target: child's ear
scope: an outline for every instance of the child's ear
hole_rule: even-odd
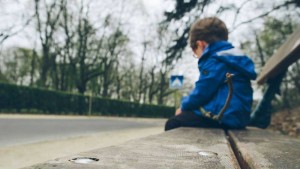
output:
[[[203,49],[207,47],[208,43],[202,40],[198,40],[197,42],[196,40],[197,47],[199,47]]]
[[[196,42],[197,48],[198,48],[202,49],[203,45],[203,41],[201,40],[197,40]]]

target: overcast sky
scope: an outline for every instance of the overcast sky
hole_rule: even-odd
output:
[[[124,3],[131,3],[137,8],[138,8],[134,14],[130,13],[131,9],[128,9],[129,12],[125,13],[122,17],[125,19],[130,18],[129,22],[130,26],[129,36],[136,37],[134,42],[130,46],[136,55],[140,55],[141,51],[140,45],[138,44],[142,42],[144,34],[149,34],[152,32],[144,32],[146,27],[152,24],[156,24],[163,19],[163,12],[167,10],[170,11],[174,8],[174,0],[125,0]],[[0,30],[7,27],[14,26],[14,31],[19,31],[24,23],[29,16],[33,14],[34,10],[27,10],[33,7],[33,3],[29,0],[17,1],[6,0],[2,0],[1,3],[5,3],[0,8],[1,21]],[[192,86],[192,82],[197,80],[199,75],[197,67],[197,60],[192,57],[192,52],[187,49],[183,56],[182,60],[178,62],[175,68],[172,72],[172,74],[181,74],[185,75],[186,82],[189,82]],[[31,47],[37,44],[35,39],[39,39],[33,32],[34,27],[33,25],[27,28],[26,28],[24,32],[20,33],[6,41],[4,47],[11,46]],[[108,3],[108,6],[104,7],[102,1],[91,1],[94,3],[91,9],[92,13],[98,13],[104,8],[110,8]],[[206,13],[207,17],[214,14],[209,11],[215,11],[216,6],[221,4],[217,4],[210,7]],[[233,20],[227,19],[224,20],[229,27]],[[226,14],[221,17],[228,18],[232,18],[230,14]],[[95,17],[91,19],[93,19],[96,24],[99,18]],[[239,1],[234,2],[239,6]],[[238,21],[245,17],[241,16],[243,17],[238,18]],[[222,3],[225,1],[220,1],[217,3]],[[112,6],[115,8],[120,8],[116,6]],[[229,0],[225,2],[229,2],[233,0]],[[101,12],[103,16],[105,12]]]
[[[158,23],[163,17],[163,12],[167,10],[169,11],[174,8],[174,0],[126,0],[123,2],[134,4],[132,8],[137,8],[135,13],[131,13],[129,8],[128,12],[123,15],[119,15],[125,19],[130,18],[127,22],[131,24],[129,29],[130,36],[135,37],[136,41],[132,43],[131,48],[138,55],[141,51],[140,44],[143,36],[149,34],[149,32],[145,32],[145,28],[152,24]],[[0,30],[14,25],[14,31],[21,29],[21,27],[29,16],[34,12],[32,8],[33,4],[32,0],[0,0],[0,23],[1,21]],[[188,48],[185,52],[181,61],[177,63],[176,68],[172,73],[175,74],[181,74],[185,75],[188,81],[196,81],[199,75],[197,68],[197,60],[192,57],[192,52]],[[253,0],[249,3],[243,9],[237,19],[236,24],[249,19],[269,9],[273,6],[266,1],[263,2],[259,0]],[[33,47],[36,37],[31,33],[35,27],[32,26],[23,32],[6,41],[3,47],[10,46],[14,46]],[[250,24],[240,27],[230,34],[229,39],[234,45],[238,45],[239,42],[249,38],[249,31],[253,28],[260,28],[263,20],[255,22],[255,24]],[[224,4],[233,2],[236,6],[240,6],[242,2],[241,0],[218,0],[215,4],[210,6],[206,11],[206,16],[212,16],[217,7]],[[232,29],[234,14],[229,12],[221,15],[220,17],[227,25],[230,31]],[[103,7],[103,1],[92,1],[96,4],[92,6],[94,13],[111,8],[119,8],[115,6]],[[274,0],[269,3],[276,3],[282,2],[282,0]],[[95,17],[94,22],[99,21],[99,17]],[[116,1],[120,2],[118,0],[105,1],[105,3]],[[255,1],[258,3],[251,3]],[[275,14],[272,15],[279,17]]]

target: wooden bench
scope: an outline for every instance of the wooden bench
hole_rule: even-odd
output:
[[[281,83],[287,71],[289,66],[300,58],[300,27],[291,34],[285,42],[272,56],[267,62],[263,68],[262,71],[257,79],[257,83],[260,85],[267,83],[267,86],[262,99],[255,109],[251,115],[251,125],[256,127],[265,128],[269,125],[270,121],[271,111],[272,106],[271,101],[275,98],[275,94],[279,93]]]
[[[73,156],[57,159],[30,167],[28,169],[77,169],[97,168],[114,169],[118,168],[123,169],[169,169],[180,169],[184,168],[195,169],[213,169],[218,168],[232,169],[241,168],[266,169],[270,168],[287,169],[300,169],[300,140],[290,138],[268,131],[255,128],[248,128],[245,130],[236,130],[224,131],[221,129],[180,128],[157,135],[135,140],[119,145],[77,154]],[[271,101],[279,87],[284,73],[288,69],[286,68],[300,57],[300,28],[298,28],[270,59],[267,63],[258,79],[259,85],[267,82],[269,86],[261,102],[255,112],[259,114],[268,111]]]
[[[107,168],[112,169],[121,168],[128,169],[132,168],[141,169],[161,169],[176,168],[180,169],[185,168],[197,169],[202,168],[239,168],[232,150],[223,130],[217,129],[206,129],[184,128],[180,128],[178,129],[169,131],[161,134],[127,142],[127,143],[116,146],[113,146],[101,149],[83,153],[69,157],[54,160],[38,166],[28,167],[32,169],[43,168],[47,169],[58,168],[72,169],[77,168]],[[83,157],[97,158],[99,161],[92,162],[88,164],[79,164],[71,159],[81,158]]]
[[[241,168],[266,169],[272,168],[273,169],[277,168],[280,169],[300,169],[300,140],[295,139],[283,136],[266,130],[251,128],[252,129],[243,130],[229,131],[228,134],[233,149],[240,164]]]

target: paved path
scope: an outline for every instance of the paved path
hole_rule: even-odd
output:
[[[166,119],[125,118],[99,117],[76,117],[64,116],[12,115],[0,115],[0,144],[0,169],[12,169],[24,167],[47,161],[53,159],[105,147],[120,144],[130,140],[157,134],[163,132],[163,126]],[[2,137],[5,133],[6,137]]]

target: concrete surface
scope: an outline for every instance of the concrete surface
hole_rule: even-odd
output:
[[[16,145],[21,144],[26,144],[50,140],[64,139],[65,138],[87,135],[95,133],[112,131],[137,128],[144,128],[160,126],[164,126],[165,119],[156,119],[150,120],[133,118],[129,118],[121,119],[123,118],[101,117],[84,117],[69,116],[71,117],[63,116],[38,116],[28,115],[30,116],[22,115],[0,115],[0,147],[4,147]]]
[[[158,134],[163,132],[163,125],[166,119],[157,119],[135,118],[126,118],[104,117],[92,117],[64,116],[56,116],[34,115],[4,115],[0,115],[0,119],[47,119],[51,119],[56,120],[60,119],[69,120],[90,119],[113,120],[115,123],[122,122],[122,123],[135,121],[137,123],[141,123],[145,125],[149,125],[151,127],[134,128],[130,128],[119,130],[109,130],[107,131],[99,130],[99,132],[87,133],[81,133],[84,135],[78,136],[63,136],[59,138],[37,142],[29,144],[25,144],[21,140],[16,146],[15,144],[10,146],[0,147],[0,169],[14,169],[29,166],[47,161],[53,159],[60,157],[68,156],[82,152],[88,151],[109,146],[116,145],[123,143],[130,140],[145,137],[151,135]],[[0,130],[2,130],[2,126]],[[3,138],[0,134],[1,138]]]
[[[48,169],[79,169],[83,168],[94,169],[99,168],[108,169],[114,169],[118,168],[123,169],[133,168],[140,169],[169,169],[167,168],[178,169],[186,168],[193,169],[204,169],[221,168],[230,169],[239,167],[228,142],[226,138],[223,130],[216,129],[179,128],[161,134],[127,142],[117,146],[113,146],[95,150],[63,158],[59,158],[45,163],[26,168],[29,169],[35,169],[39,168]],[[82,158],[85,157],[97,158],[100,161],[96,161],[86,164],[79,164],[71,160],[77,158]]]
[[[257,129],[253,128],[249,128],[246,130],[235,130],[229,131],[229,135],[234,143],[233,149],[234,149],[243,167],[241,168],[262,169],[300,169],[300,141],[287,136],[283,136],[276,133],[265,130]]]

